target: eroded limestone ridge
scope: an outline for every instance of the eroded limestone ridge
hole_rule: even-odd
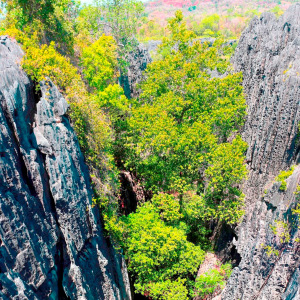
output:
[[[52,82],[41,82],[41,92],[37,93],[33,84],[22,70],[19,64],[23,54],[19,46],[7,37],[0,37],[0,44],[0,299],[130,299],[130,294],[126,266],[104,236],[98,209],[91,207],[92,192],[88,171],[75,134],[66,115],[68,104]]]
[[[298,235],[298,219],[292,212],[299,200],[299,195],[295,194],[300,178],[300,168],[296,168],[293,175],[287,181],[287,190],[280,189],[280,183],[276,182],[275,177],[283,170],[287,170],[294,164],[299,163],[299,132],[298,127],[300,120],[300,4],[296,4],[288,9],[278,20],[273,14],[267,13],[253,19],[247,29],[243,32],[233,59],[234,68],[238,71],[242,71],[244,76],[244,85],[248,108],[248,114],[243,134],[244,139],[248,142],[247,160],[249,169],[249,177],[244,186],[244,192],[246,196],[246,214],[243,221],[236,230],[238,238],[235,244],[241,257],[240,265],[235,268],[226,288],[222,295],[222,299],[234,300],[257,299],[275,300],[280,299],[300,299],[300,272],[299,268],[300,262]],[[281,228],[286,227],[289,238],[282,241],[280,237]]]

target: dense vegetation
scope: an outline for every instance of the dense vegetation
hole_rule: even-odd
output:
[[[184,0],[154,0],[145,2],[145,11],[143,20],[143,24],[139,28],[139,39],[144,42],[155,40],[160,40],[161,38],[170,34],[169,30],[166,27],[167,20],[174,15],[176,10],[181,9],[186,19],[188,28],[194,31],[198,37],[216,37],[221,35],[233,39],[238,38],[243,30],[254,16],[258,16],[263,12],[269,11],[274,12],[276,16],[280,16],[293,2],[297,2],[297,0],[282,1],[278,0],[263,0],[233,1],[229,0],[209,1],[204,1],[194,0],[190,1]]]
[[[121,73],[126,73],[129,53],[135,49],[137,42],[135,37],[143,14],[143,4],[132,0],[108,1],[97,1],[95,5],[82,7],[72,0],[38,1],[6,0],[6,16],[1,25],[1,32],[15,38],[21,43],[25,53],[21,66],[35,82],[38,90],[40,81],[49,79],[56,83],[71,105],[70,116],[91,173],[95,189],[95,203],[101,207],[106,228],[118,248],[124,253],[136,292],[152,299],[177,300],[189,299],[196,295],[203,297],[223,287],[230,273],[230,265],[217,266],[196,279],[199,266],[204,260],[206,251],[212,251],[211,237],[213,228],[222,223],[233,225],[238,222],[243,214],[243,195],[239,187],[246,175],[244,156],[246,145],[239,134],[245,115],[245,103],[241,81],[241,74],[232,72],[229,62],[234,47],[217,34],[213,45],[196,40],[197,32],[188,29],[180,11],[169,21],[167,29],[169,33],[164,39],[158,50],[155,61],[148,66],[139,87],[141,92],[137,99],[127,99],[118,80]],[[151,195],[150,200],[139,204],[137,210],[127,215],[123,215],[119,206],[119,171],[125,169],[135,174],[143,188]],[[215,32],[219,29],[212,26],[210,30]]]

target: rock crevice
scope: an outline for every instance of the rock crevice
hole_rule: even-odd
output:
[[[292,212],[299,201],[299,196],[295,195],[300,178],[300,170],[298,166],[293,174],[287,181],[287,191],[280,190],[280,184],[273,179],[283,170],[287,170],[294,164],[299,164],[299,136],[300,108],[299,104],[300,96],[300,4],[296,4],[290,7],[278,20],[272,13],[265,13],[253,19],[242,35],[233,58],[234,70],[243,72],[243,82],[248,108],[248,114],[242,136],[249,146],[247,156],[249,174],[243,188],[246,198],[246,213],[243,220],[236,230],[238,239],[233,241],[241,258],[241,262],[234,270],[225,289],[222,294],[222,299],[238,300],[257,299],[275,300],[280,299],[300,299],[299,267],[300,263],[299,244],[295,239],[299,228],[293,224],[298,222]],[[284,223],[288,225],[290,237],[288,242],[282,244],[271,229]]]
[[[68,105],[52,81],[40,82],[41,92],[37,95],[34,85],[23,71],[18,63],[24,55],[18,45],[7,37],[0,37],[0,188],[0,299],[131,299],[126,267],[122,258],[115,251],[104,235],[99,211],[91,205],[93,193],[90,184],[89,174],[75,134],[66,116]]]

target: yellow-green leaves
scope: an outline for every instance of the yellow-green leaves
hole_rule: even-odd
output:
[[[186,279],[177,278],[179,279],[173,281],[169,280],[170,279],[160,282],[155,282],[149,283],[148,287],[146,288],[147,292],[145,294],[145,287],[143,290],[143,287],[137,289],[138,292],[144,292],[145,295],[149,295],[152,299],[169,300],[185,300],[189,299],[188,296],[188,290],[186,286],[185,287]]]
[[[129,269],[134,275],[136,291],[155,299],[189,299],[193,293],[194,286],[187,278],[194,279],[199,262],[203,259],[203,249],[209,249],[208,235],[210,231],[207,225],[211,220],[222,221],[232,224],[238,222],[243,214],[243,195],[239,187],[246,175],[246,168],[244,164],[244,155],[247,145],[236,132],[243,124],[245,113],[245,101],[243,94],[241,73],[233,74],[229,72],[228,50],[221,41],[217,41],[211,46],[192,41],[193,34],[187,31],[182,19],[182,14],[178,12],[169,23],[171,34],[170,39],[165,39],[159,50],[161,58],[148,66],[145,75],[145,80],[140,84],[141,92],[140,97],[133,102],[125,120],[125,130],[119,133],[124,142],[124,154],[125,166],[136,173],[146,188],[154,193],[153,198],[139,207],[136,212],[122,219],[123,237],[122,241],[128,261]],[[198,291],[205,294],[223,286],[225,277],[222,271],[215,274],[208,274],[197,286]]]
[[[247,148],[247,144],[243,141],[239,135],[230,143],[223,143],[218,145],[211,154],[209,160],[209,166],[205,171],[205,175],[208,179],[208,183],[205,196],[208,206],[214,209],[214,213],[213,217],[230,223],[234,223],[238,222],[243,214],[243,200],[244,196],[239,189],[239,184],[241,184],[247,173],[246,167],[244,164],[244,154]]]
[[[202,274],[196,279],[195,288],[195,296],[199,296],[203,299],[204,299],[208,296],[213,294],[216,289],[222,290],[224,288],[226,281],[230,275],[231,273],[231,268],[232,268],[230,264],[225,264],[221,266],[214,269],[211,269],[203,274]]]
[[[55,48],[54,42],[51,42],[49,46],[47,45],[37,46],[30,46],[26,48],[26,54],[23,60],[22,65],[23,68],[29,76],[37,82],[44,80],[47,76],[56,83],[61,89],[65,90],[74,84],[75,82],[82,85],[80,76],[77,71],[75,67],[71,65],[69,59],[59,54]]]
[[[6,4],[6,18],[4,22],[6,27],[12,28],[13,27],[26,33],[30,36],[38,33],[39,42],[48,44],[52,41],[54,41],[57,49],[59,49],[61,53],[73,53],[73,47],[74,37],[73,39],[74,30],[71,16],[78,7],[75,1],[69,0],[3,0]]]
[[[117,69],[117,47],[113,38],[109,36],[102,35],[96,42],[89,46],[84,48],[82,52],[81,62],[83,69],[82,71],[86,80],[87,80],[90,86],[94,87],[98,91],[102,91],[106,88],[108,84],[115,82],[118,74]]]
[[[279,175],[275,178],[275,181],[280,182],[281,184],[279,189],[282,191],[285,191],[287,188],[287,184],[286,179],[293,174],[294,170],[295,170],[295,166],[293,164],[289,170],[285,171],[281,171]]]
[[[151,201],[153,204],[159,211],[161,218],[168,223],[173,223],[179,221],[179,219],[183,216],[180,212],[180,205],[178,199],[177,199],[172,195],[167,194],[163,193],[159,193],[159,194],[154,195]]]
[[[194,188],[195,184],[202,187],[198,193],[204,193],[213,217],[231,222],[235,222],[241,217],[243,197],[238,187],[246,173],[244,162],[245,143],[238,137],[229,144],[228,139],[238,131],[243,123],[245,115],[245,100],[243,94],[241,73],[225,73],[229,66],[228,56],[229,50],[222,40],[215,41],[213,45],[203,44],[199,41],[193,41],[193,35],[187,30],[181,13],[177,12],[175,18],[169,21],[171,34],[169,39],[165,39],[159,50],[162,58],[149,65],[145,73],[145,80],[140,84],[141,94],[138,100],[131,110],[131,116],[127,119],[126,148],[126,154],[127,166],[136,171],[145,181],[146,187],[151,190],[177,193],[182,194]],[[229,210],[221,214],[220,209],[227,205]]]
[[[178,293],[186,300],[187,289],[184,278],[195,275],[200,264],[203,260],[204,254],[200,247],[188,242],[184,231],[175,227],[167,225],[160,217],[167,218],[171,217],[170,210],[177,211],[176,204],[174,207],[174,198],[168,197],[168,195],[157,195],[154,200],[155,203],[158,207],[151,203],[147,202],[137,209],[136,213],[133,213],[126,217],[124,222],[127,239],[125,244],[126,256],[129,258],[128,263],[128,268],[136,277],[135,285],[138,292],[150,295],[154,299],[179,299],[178,297],[170,298]],[[169,204],[161,202],[163,196]],[[172,201],[173,205],[169,205]]]

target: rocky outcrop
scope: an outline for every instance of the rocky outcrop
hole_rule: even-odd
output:
[[[128,65],[127,69],[120,77],[120,83],[124,90],[124,94],[125,94],[127,98],[134,98],[138,96],[140,91],[137,86],[143,78],[143,73],[147,66],[151,62],[151,58],[148,49],[142,44],[138,44],[135,50],[130,53],[128,57]]]
[[[299,200],[295,193],[300,177],[300,170],[298,166],[293,174],[287,181],[287,191],[279,190],[280,183],[274,182],[274,178],[283,170],[287,170],[293,164],[299,162],[299,145],[298,126],[300,119],[300,4],[296,4],[277,20],[273,14],[267,13],[253,19],[247,29],[243,32],[233,59],[235,70],[243,72],[244,79],[243,83],[248,107],[248,114],[243,135],[249,146],[247,156],[249,175],[244,187],[244,192],[246,196],[246,214],[242,222],[237,229],[237,239],[234,243],[241,258],[240,264],[235,268],[226,288],[222,294],[222,299],[234,300],[241,299],[299,299],[300,283],[299,279],[300,265],[297,219],[292,212]],[[281,242],[276,230],[278,226],[287,227],[290,236],[287,241]]]
[[[239,230],[236,245],[242,259],[238,267],[234,269],[222,298],[223,299],[290,299],[298,299],[300,283],[297,276],[300,265],[300,244],[298,240],[300,236],[298,217],[293,212],[299,201],[299,195],[295,193],[300,182],[300,167],[297,167],[292,176],[287,179],[287,191],[280,191],[280,182],[274,182],[270,188],[264,192],[259,201],[256,202],[250,213],[248,211],[244,221]]]
[[[204,260],[201,264],[197,274],[197,278],[204,275],[212,270],[220,270],[221,262],[217,256],[213,253],[208,252],[205,256]],[[217,300],[218,295],[221,293],[221,288],[216,288],[213,293],[205,296],[205,300]],[[196,296],[192,299],[195,300],[203,300],[203,296]],[[197,290],[195,289],[196,294],[197,294]]]
[[[140,205],[146,201],[147,200],[151,198],[150,192],[147,193],[136,177],[130,172],[128,171],[121,171],[120,174],[120,181],[121,185],[120,194],[120,203],[119,207],[120,207],[123,214],[126,215],[136,211],[138,205]]]
[[[42,92],[36,92],[34,85],[18,65],[23,55],[18,45],[7,37],[0,37],[0,188],[0,299],[131,299],[125,263],[120,256],[116,253],[103,232],[100,215],[97,208],[92,208],[91,201],[93,196],[88,171],[75,134],[66,115],[68,104],[57,89],[50,81],[40,83]]]

